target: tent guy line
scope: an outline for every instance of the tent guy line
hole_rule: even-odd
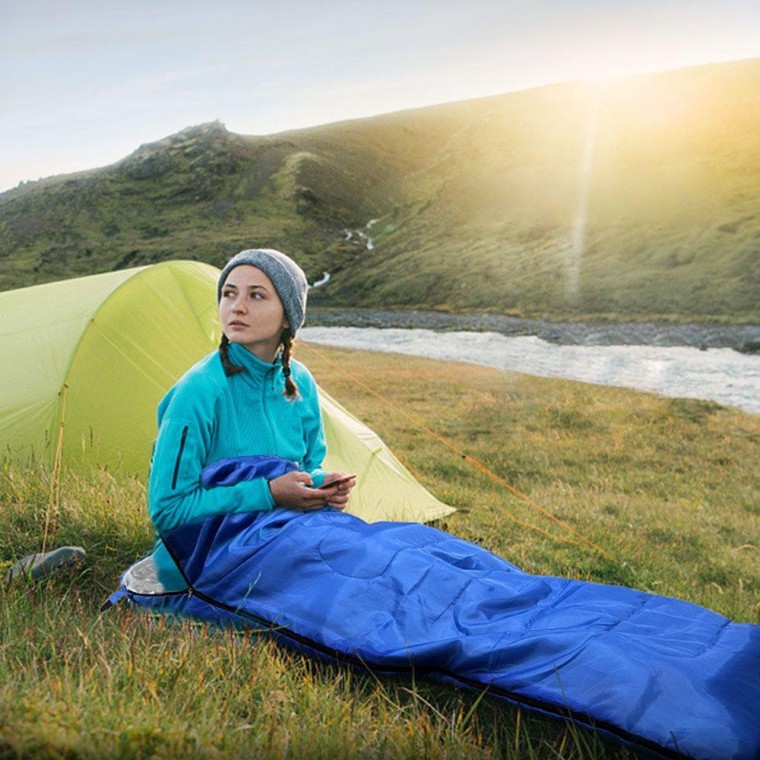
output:
[[[396,412],[411,422],[420,430],[439,442],[463,460],[475,467],[490,478],[493,482],[503,487],[548,518],[556,523],[588,545],[610,561],[615,562],[614,558],[602,548],[525,494],[521,492],[477,459],[462,451],[453,443],[380,394],[363,381],[350,373],[338,364],[330,359],[312,344],[301,343],[328,364],[339,371],[346,377]],[[537,531],[553,539],[577,545],[578,542],[555,536],[537,527],[513,518],[511,514],[507,513],[510,519],[524,527]]]
[[[60,482],[62,467],[63,440],[68,389],[68,385],[64,383],[60,392],[61,400],[61,415],[56,444],[56,448],[51,477],[50,493],[46,513],[42,544],[40,554],[44,557],[46,553],[47,542],[49,536],[51,543],[54,539],[60,508]]]

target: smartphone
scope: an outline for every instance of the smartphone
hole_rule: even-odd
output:
[[[351,481],[355,476],[350,474],[349,476],[323,484],[323,485],[319,486],[319,489],[326,489]]]

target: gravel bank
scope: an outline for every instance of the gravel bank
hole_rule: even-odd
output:
[[[730,348],[745,353],[760,353],[760,325],[734,325],[678,324],[648,322],[598,323],[579,322],[559,323],[536,319],[523,319],[498,315],[461,315],[422,311],[405,311],[316,308],[307,310],[307,326],[330,326],[423,329],[446,331],[496,332],[508,336],[534,335],[548,342],[565,345],[626,345],[685,346],[703,349],[712,348]]]

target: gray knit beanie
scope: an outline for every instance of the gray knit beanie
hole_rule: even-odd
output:
[[[221,300],[223,286],[231,270],[239,265],[251,265],[263,271],[272,282],[282,303],[293,337],[304,323],[308,284],[307,279],[303,271],[291,258],[274,249],[250,249],[238,253],[225,265],[218,280],[217,301]]]

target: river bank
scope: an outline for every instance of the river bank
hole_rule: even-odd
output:
[[[405,311],[321,308],[310,308],[307,313],[307,326],[393,328],[447,331],[491,332],[511,337],[534,336],[548,342],[560,345],[599,346],[623,345],[664,346],[683,346],[701,349],[716,348],[730,348],[743,353],[760,354],[760,325],[686,324],[655,322],[554,322],[538,319],[527,319],[498,315],[476,314],[452,314],[414,310]]]

